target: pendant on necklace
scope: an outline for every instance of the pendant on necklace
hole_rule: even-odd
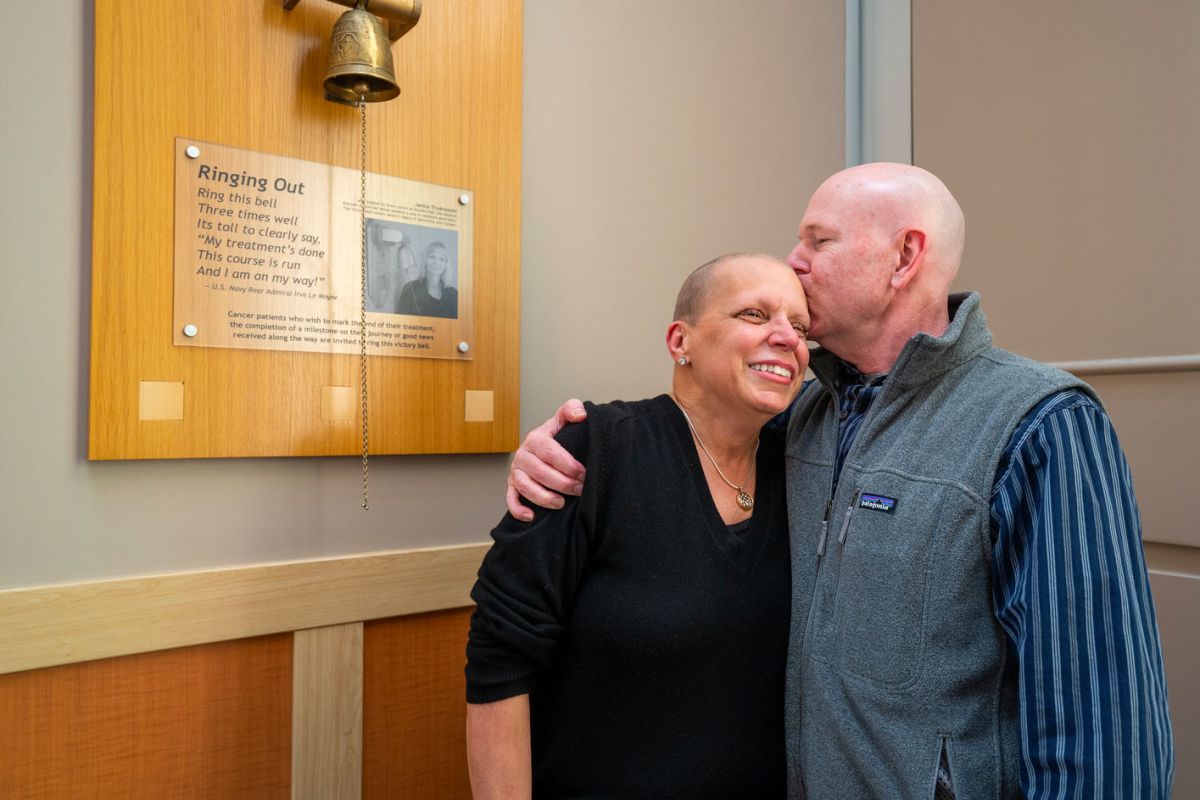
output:
[[[743,490],[739,490],[736,500],[739,507],[746,511],[752,510],[754,505],[754,500],[748,493]]]

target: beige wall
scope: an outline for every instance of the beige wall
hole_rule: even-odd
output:
[[[1200,5],[1192,0],[1160,0],[1144,4],[1110,0],[1088,3],[957,3],[950,0],[914,1],[914,153],[917,164],[931,167],[954,188],[968,215],[969,237],[961,283],[985,292],[999,343],[1047,361],[1200,353],[1200,326],[1195,323],[1200,297],[1193,233],[1200,214],[1200,151],[1196,146],[1200,125],[1200,45]]]
[[[668,371],[659,345],[677,282],[695,263],[724,250],[750,248],[786,253],[803,199],[820,178],[841,164],[842,11],[828,3],[764,0],[730,14],[727,4],[659,0],[653,3],[529,0],[526,4],[522,363],[523,425],[542,419],[568,394],[598,398],[643,396],[663,389]],[[8,282],[0,302],[0,508],[0,588],[479,541],[501,514],[505,456],[379,457],[372,460],[372,511],[358,509],[359,464],[352,458],[87,463],[85,453],[90,245],[92,8],[90,0],[74,3],[14,4],[0,36],[0,69],[10,76],[32,76],[30,65],[47,63],[45,39],[30,32],[54,31],[54,76],[5,81],[0,156],[5,213],[0,219],[0,266]],[[152,225],[170,218],[148,208]]]
[[[806,198],[822,179],[843,165],[843,19],[840,4],[765,0],[742,6],[682,0],[598,4],[574,0],[526,0],[522,368],[522,430],[542,422],[566,397],[635,399],[667,390],[671,374],[663,340],[678,286],[687,272],[715,255],[732,250],[761,250],[784,255],[790,250]]]
[[[999,344],[1043,360],[1062,361],[1200,354],[1200,286],[1193,241],[1200,210],[1200,95],[1195,88],[1200,69],[1200,6],[1192,0],[1163,0],[1145,5],[1123,2],[966,4],[945,0],[913,0],[913,161],[939,174],[957,194],[967,213],[969,236],[959,287],[980,290]],[[1200,612],[1200,531],[1193,498],[1200,469],[1200,371],[1085,376],[1105,401],[1128,455],[1144,523],[1144,535],[1166,664],[1177,759],[1175,798],[1200,796],[1200,658],[1194,624]]]

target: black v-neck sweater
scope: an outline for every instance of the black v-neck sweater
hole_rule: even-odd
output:
[[[672,400],[665,395],[646,401],[588,406],[587,422],[567,427],[558,439],[588,468],[583,494],[558,511],[538,509],[533,523],[521,523],[507,515],[492,533],[495,543],[483,562],[472,596],[476,603],[467,651],[467,699],[474,704],[490,702],[525,693],[531,696],[534,797],[710,798],[783,797],[785,792],[783,689],[788,639],[790,576],[782,459],[783,429],[764,430],[758,454],[756,504],[748,526],[726,526],[715,509],[688,426]]]

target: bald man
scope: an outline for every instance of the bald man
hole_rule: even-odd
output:
[[[1108,417],[1090,387],[1063,372],[995,348],[976,294],[948,295],[962,256],[965,232],[962,210],[943,183],[925,170],[902,164],[867,164],[837,173],[817,189],[799,225],[798,244],[787,258],[809,296],[813,374],[789,413],[786,460],[793,588],[786,709],[790,796],[814,798],[1169,797],[1174,758],[1161,651],[1141,543],[1140,522],[1126,462]],[[516,494],[544,506],[558,507],[558,492],[576,493],[583,473],[551,438],[581,410],[571,401],[521,445],[510,477],[509,508],[519,518],[528,513]]]

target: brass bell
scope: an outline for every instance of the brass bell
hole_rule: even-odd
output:
[[[401,94],[395,76],[389,38],[382,22],[377,16],[365,10],[366,0],[359,0],[355,8],[344,13],[335,24],[330,42],[330,61],[324,82],[326,99],[356,106],[360,101],[377,102],[389,100]]]

